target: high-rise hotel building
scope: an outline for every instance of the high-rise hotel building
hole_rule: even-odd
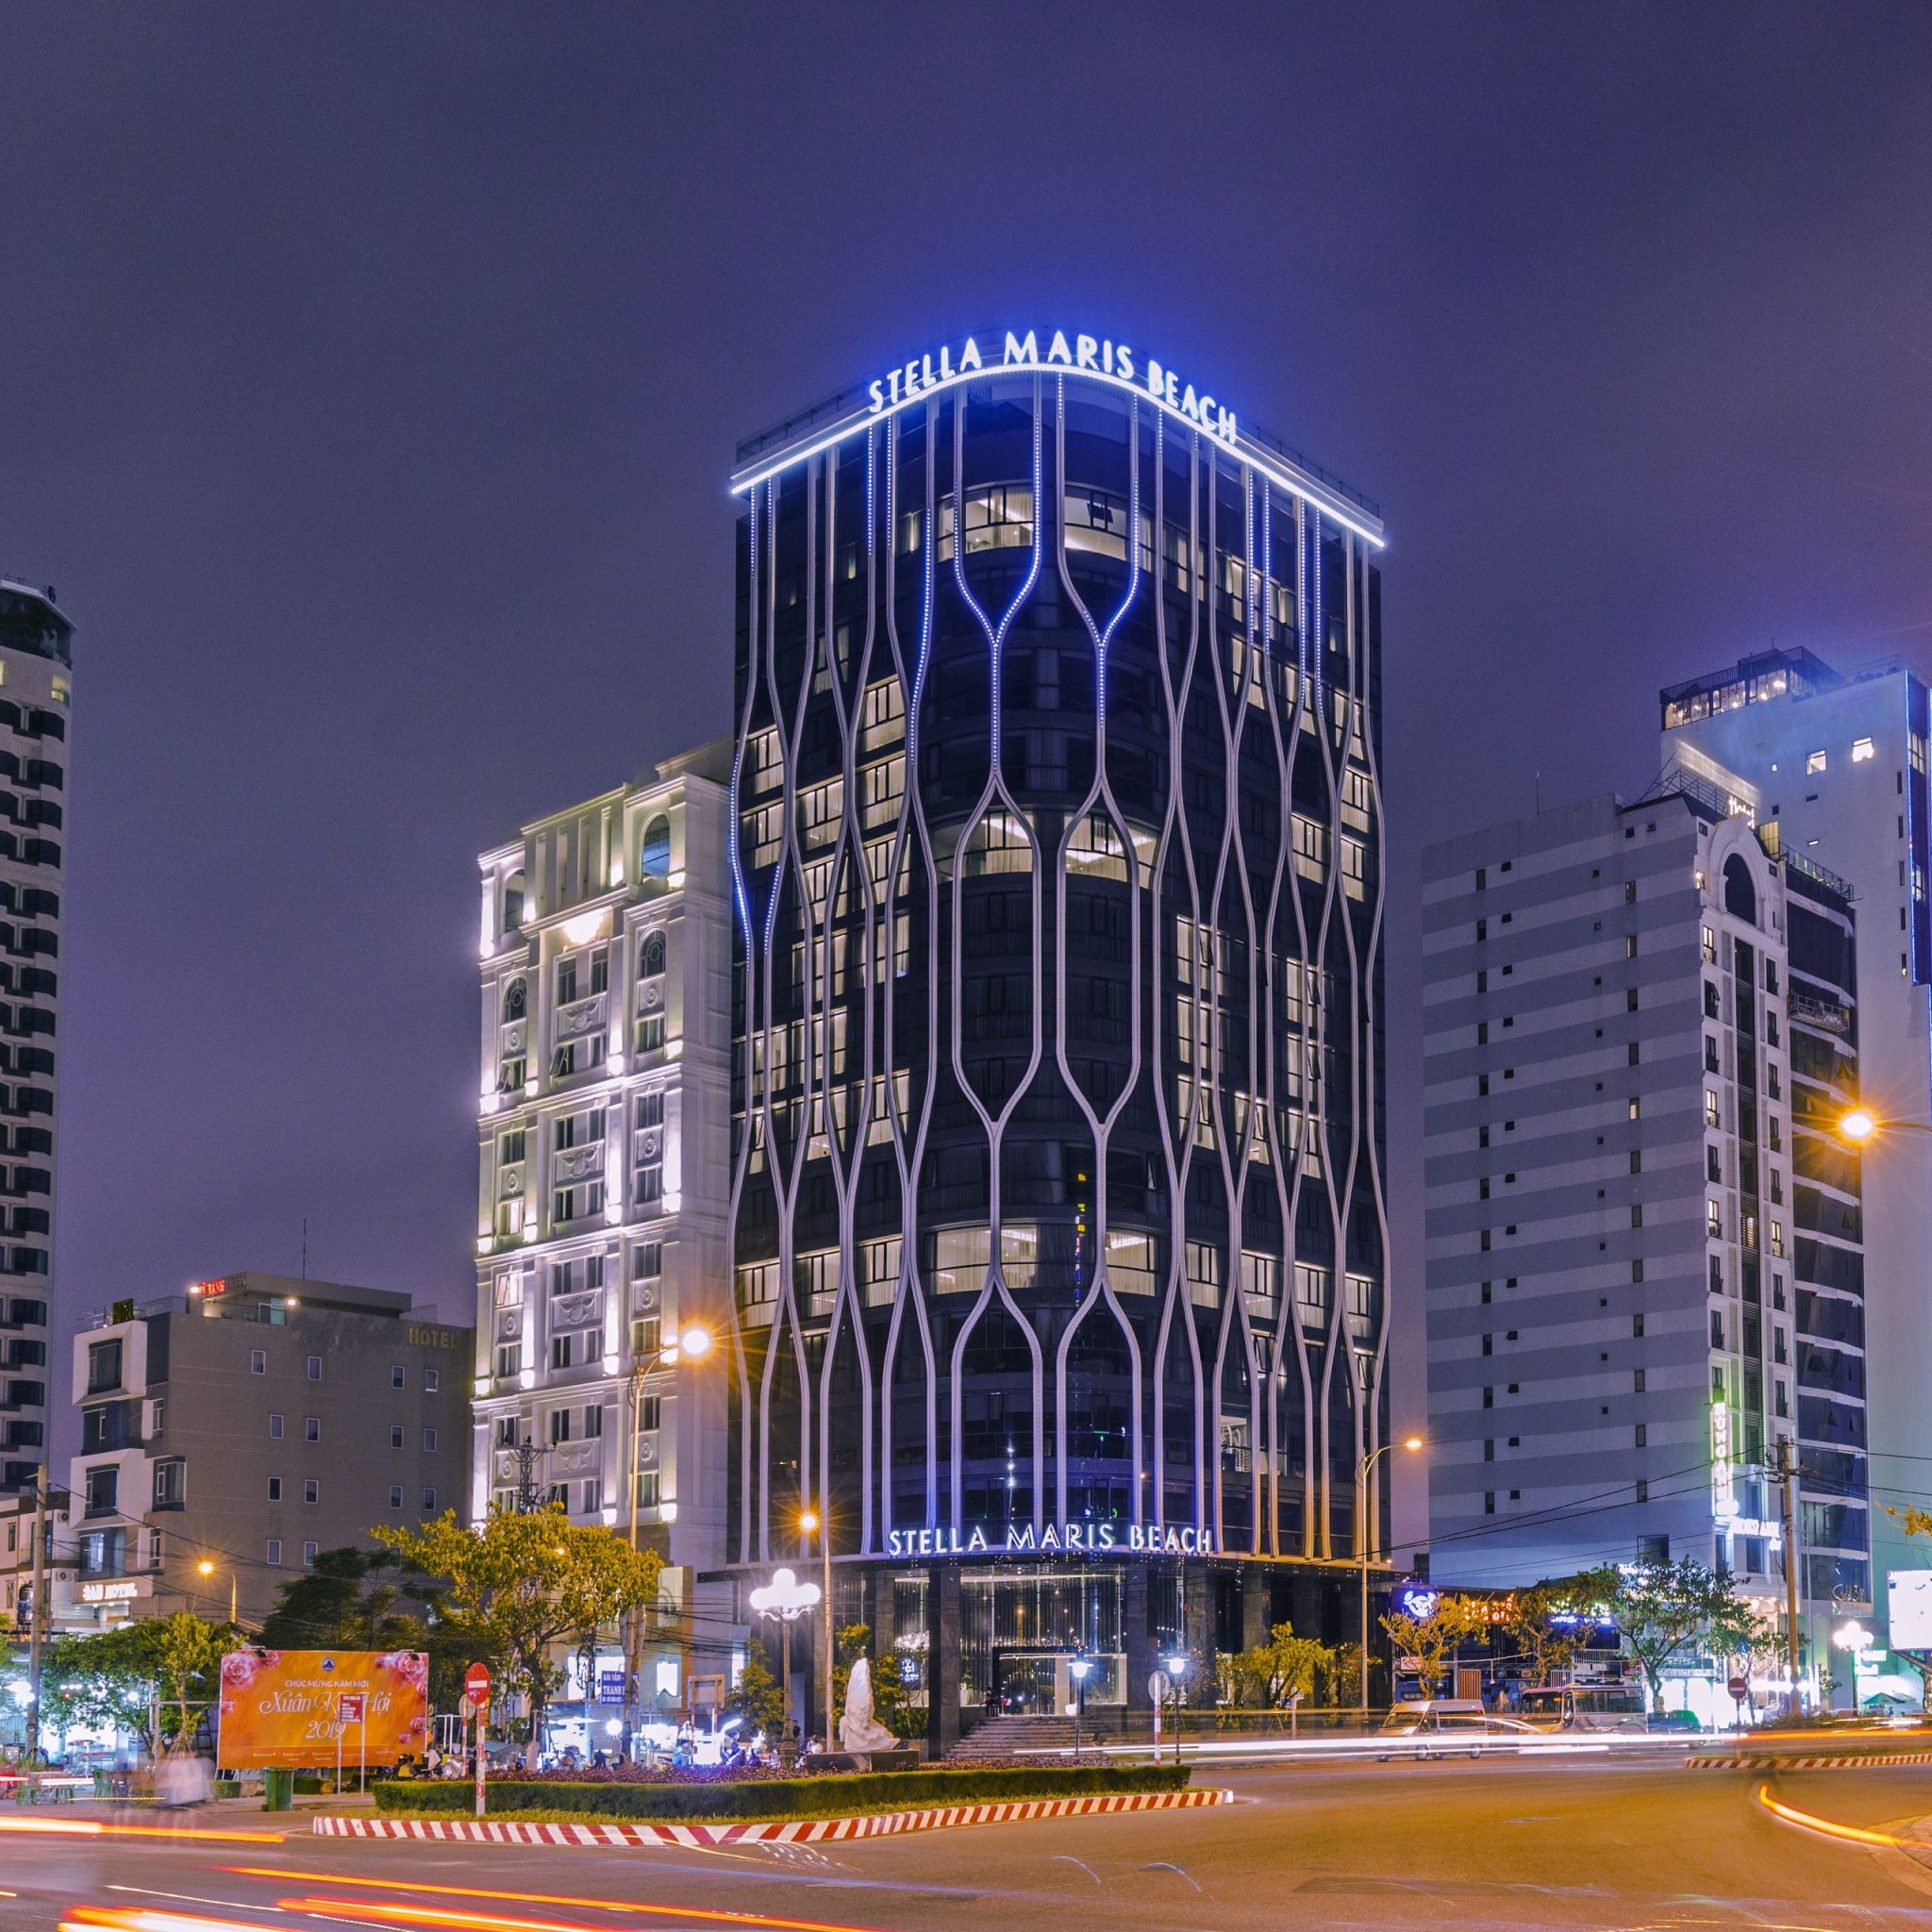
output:
[[[1831,1131],[1857,1094],[1861,1012],[1851,886],[1754,827],[1723,791],[1682,771],[1638,804],[1602,796],[1440,844],[1426,854],[1424,898],[1426,1270],[1431,1427],[1432,1576],[1502,1587],[1624,1559],[1690,1557],[1727,1572],[1780,1618],[1786,1598],[1782,1467],[1794,1464],[1800,1607],[1811,1668],[1831,1668],[1832,1620],[1869,1597],[1866,1356],[1858,1164]]]
[[[59,945],[64,845],[64,786],[72,689],[71,625],[53,594],[0,575],[0,1494],[29,1491],[48,1458],[50,1362]]]
[[[1923,1127],[1932,1115],[1932,904],[1927,891],[1932,809],[1927,773],[1932,705],[1926,683],[1896,658],[1842,674],[1804,649],[1770,650],[1661,693],[1661,741],[1664,759],[1753,819],[1774,848],[1842,875],[1856,898],[1859,934],[1857,1008],[1864,1039],[1863,1100],[1879,1119],[1912,1125],[1881,1134],[1860,1153],[1835,1141],[1833,1161],[1850,1159],[1864,1249],[1862,1288],[1870,1359],[1872,1598],[1882,1626],[1890,1573],[1932,1568],[1932,1552],[1908,1539],[1885,1506],[1923,1503],[1932,1450],[1932,1137]],[[1846,1602],[1864,1601],[1846,1579]]]
[[[1277,1619],[1336,1638],[1354,1624],[1353,1557],[1388,1548],[1384,1458],[1357,1521],[1357,1471],[1387,1440],[1379,519],[1368,504],[1129,345],[1040,328],[954,341],[740,447],[736,758],[732,1557],[750,1573],[819,1554],[798,1526],[806,1507],[829,1518],[839,1622],[864,1620],[924,1689],[940,1744],[994,1693],[1011,1709],[1064,1709],[1069,1658],[1093,1657],[1088,1702],[1141,1704],[1158,1654],[1239,1648]]]
[[[482,898],[476,1360],[470,1514],[557,1501],[579,1523],[608,1524],[662,1552],[675,1616],[661,1620],[642,1694],[659,1707],[684,1707],[690,1673],[721,1682],[729,1673],[726,1624],[695,1578],[723,1562],[726,1382],[718,1360],[675,1359],[676,1339],[695,1324],[722,1338],[728,1324],[726,1198],[731,946],[727,900],[728,749],[721,744],[659,765],[656,778],[624,786],[529,824],[518,839],[481,856]],[[581,1720],[594,1727],[622,1709],[623,1658],[599,1657],[597,1679]],[[564,1707],[584,1705],[586,1685],[574,1678]]]

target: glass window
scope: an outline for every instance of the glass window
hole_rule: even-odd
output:
[[[1807,775],[1824,772],[1827,768],[1827,754],[1823,750],[1814,750],[1808,754],[1806,768]]]
[[[307,1359],[307,1378],[312,1381],[319,1381],[322,1377],[322,1357],[318,1356],[309,1356]]]
[[[265,1541],[265,1563],[271,1567],[279,1566],[282,1561],[282,1540],[271,1538]]]
[[[284,1417],[278,1413],[272,1413],[268,1420],[269,1425],[268,1432],[271,1440],[281,1440],[284,1432]]]
[[[264,1350],[255,1348],[250,1355],[250,1373],[256,1374],[261,1374],[266,1373],[266,1354]]]
[[[311,1505],[319,1503],[319,1483],[317,1479],[311,1478],[304,1480],[304,1502]]]
[[[1872,738],[1865,737],[1855,740],[1851,753],[1851,760],[1855,763],[1872,760],[1875,755]]]

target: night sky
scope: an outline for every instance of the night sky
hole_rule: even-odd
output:
[[[1776,641],[1852,663],[1899,650],[1932,669],[1932,9],[1924,5],[1190,7],[92,6],[12,4],[0,20],[0,570],[54,586],[78,627],[61,1029],[64,1070],[58,1281],[76,1309],[241,1268],[295,1271],[307,1216],[312,1274],[409,1290],[468,1316],[475,1189],[476,851],[728,725],[733,511],[724,485],[736,439],[965,328],[1013,322],[1108,334],[1160,357],[1381,501],[1387,518],[1384,762],[1392,848],[1390,949],[1398,1307],[1420,1320],[1415,877],[1424,842],[1532,806],[1655,776],[1657,687]]]

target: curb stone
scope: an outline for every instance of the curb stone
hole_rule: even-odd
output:
[[[325,1837],[517,1844],[579,1848],[658,1846],[707,1847],[746,1843],[814,1843],[962,1826],[1162,1809],[1191,1808],[1234,1803],[1232,1790],[1203,1788],[1174,1792],[1121,1793],[964,1805],[832,1819],[754,1823],[740,1824],[571,1824],[519,1822],[514,1820],[408,1819],[319,1816],[311,1821],[313,1835]]]

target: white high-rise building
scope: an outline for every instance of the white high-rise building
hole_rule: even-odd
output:
[[[46,591],[0,575],[0,1494],[29,1492],[48,1460],[52,1225],[57,1114],[57,1024],[64,838],[64,785],[72,684],[71,625]]]
[[[663,1554],[674,1614],[658,1619],[642,1658],[642,1701],[663,1711],[715,1700],[728,1678],[728,1586],[699,1590],[698,1574],[724,1562],[726,1392],[722,1348],[703,1357],[678,1345],[694,1326],[722,1339],[728,1324],[727,1203],[731,941],[728,904],[728,745],[662,762],[655,780],[629,784],[540,820],[482,858],[477,1347],[471,1512],[558,1502],[579,1523],[605,1524]],[[622,1710],[623,1659],[613,1646],[589,1683],[579,1660],[552,1717],[596,1734]]]
[[[1433,1576],[1439,1581],[1509,1586],[1619,1561],[1689,1557],[1726,1572],[1776,1622],[1788,1613],[1785,1503],[1792,1503],[1802,1671],[1812,1683],[1836,1665],[1832,1631],[1868,1598],[1865,1362],[1856,1167],[1824,1127],[1855,1101],[1859,1018],[1852,990],[1856,935],[1848,890],[1813,862],[1772,854],[1742,817],[1690,785],[1630,804],[1604,795],[1432,847],[1425,859],[1425,1090]],[[1729,1705],[1709,1683],[1687,1694],[1712,1713]]]
[[[1924,1124],[1932,1115],[1932,903],[1928,903],[1928,756],[1932,713],[1926,684],[1895,659],[1842,675],[1803,649],[1767,652],[1661,693],[1663,758],[1751,817],[1773,848],[1828,868],[1848,881],[1857,908],[1858,942],[1857,1002],[1862,1041],[1862,1099],[1881,1120]],[[1921,1502],[1932,1463],[1932,1414],[1924,1398],[1932,1381],[1932,1134],[1884,1132],[1857,1159],[1862,1205],[1874,1608],[1884,1618],[1887,1576],[1895,1569],[1932,1569],[1932,1549],[1909,1543],[1885,1506]],[[1842,1582],[1849,1602],[1855,1578]]]

